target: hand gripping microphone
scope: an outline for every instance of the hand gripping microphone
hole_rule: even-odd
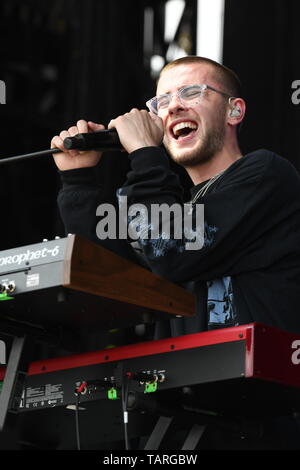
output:
[[[102,130],[96,131],[92,133],[79,133],[72,137],[68,137],[64,139],[64,147],[68,150],[75,149],[81,151],[96,150],[100,151],[115,150],[122,150],[123,148],[120,142],[116,129],[109,129],[107,130]]]
[[[74,149],[81,151],[96,150],[100,151],[119,150],[124,150],[120,142],[116,129],[110,129],[108,130],[101,130],[91,133],[79,133],[72,137],[68,137],[64,139],[64,145],[67,150]],[[10,163],[14,163],[18,161],[23,161],[45,155],[52,155],[63,152],[62,150],[55,148],[45,150],[6,158],[0,158],[0,165]]]

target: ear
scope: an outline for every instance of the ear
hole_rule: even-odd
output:
[[[228,112],[227,121],[229,125],[237,126],[244,118],[246,110],[246,105],[245,101],[241,98],[237,98],[231,97],[233,98],[229,98],[228,107]]]

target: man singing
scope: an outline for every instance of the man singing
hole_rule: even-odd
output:
[[[198,313],[196,318],[172,320],[165,331],[157,331],[157,337],[189,333],[210,329],[228,327],[257,321],[294,332],[300,332],[299,294],[300,272],[300,179],[294,167],[285,159],[268,150],[257,150],[244,156],[238,144],[237,130],[245,115],[246,106],[241,94],[239,79],[233,71],[209,59],[189,55],[170,63],[161,71],[155,97],[146,102],[150,111],[135,109],[111,121],[108,127],[116,129],[123,147],[129,154],[131,169],[122,187],[118,191],[118,197],[126,195],[128,205],[139,203],[150,209],[152,204],[184,204],[182,188],[177,175],[171,170],[169,158],[184,167],[194,184],[191,193],[192,217],[198,204],[204,204],[204,239],[201,248],[194,250],[186,249],[185,239],[140,238],[139,243],[148,264],[154,272],[176,283],[191,286],[198,299]],[[76,125],[54,137],[50,145],[61,149],[62,153],[54,155],[63,183],[58,199],[61,214],[68,232],[79,234],[99,243],[124,256],[131,256],[130,240],[99,240],[96,235],[96,208],[103,201],[95,177],[95,168],[102,154],[95,151],[81,152],[64,150],[63,139],[81,132],[92,132],[105,127],[101,125],[81,120]]]
[[[193,318],[157,322],[154,338],[160,338],[249,323],[256,321],[300,334],[299,290],[300,280],[300,179],[294,167],[285,159],[268,150],[258,150],[244,156],[238,144],[237,130],[245,115],[245,101],[241,98],[240,83],[235,73],[222,65],[205,58],[190,56],[172,62],[163,69],[158,80],[156,96],[147,102],[149,111],[135,109],[111,121],[108,127],[116,129],[123,147],[129,154],[131,169],[124,184],[116,193],[120,202],[125,196],[128,206],[141,203],[149,212],[154,204],[183,207],[185,203],[179,178],[170,168],[170,159],[184,167],[194,184],[191,191],[190,212],[194,228],[197,229],[197,206],[204,205],[203,242],[197,249],[187,249],[186,232],[179,238],[160,232],[159,237],[142,236],[137,240],[148,265],[152,271],[193,291],[197,298],[197,315]],[[112,239],[100,240],[97,236],[97,207],[104,201],[101,189],[97,183],[95,168],[102,154],[94,151],[85,152],[65,151],[62,139],[79,133],[105,129],[102,125],[80,120],[77,124],[52,139],[52,146],[63,150],[54,156],[59,169],[63,185],[58,197],[59,206],[67,231],[82,235],[128,258],[135,258],[130,239]],[[213,426],[206,430],[199,446],[206,449],[299,449],[299,421],[288,418],[260,421],[256,431],[246,439],[243,433],[223,431]],[[159,223],[156,219],[147,224],[141,220],[141,234]],[[176,230],[176,215],[170,220]]]

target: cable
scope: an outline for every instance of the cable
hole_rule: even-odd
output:
[[[123,418],[124,430],[125,448],[126,450],[130,450],[130,444],[128,434],[128,413],[127,409],[128,391],[128,377],[126,374],[124,377],[123,375],[122,386],[122,404]]]
[[[80,393],[75,392],[76,397],[76,401],[75,414],[76,432],[76,436],[77,450],[81,450],[80,436],[79,419],[79,411],[80,397]]]

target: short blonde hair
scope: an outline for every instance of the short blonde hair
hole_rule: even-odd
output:
[[[221,90],[234,97],[242,97],[242,87],[241,82],[239,78],[235,72],[227,67],[219,63],[208,58],[197,56],[186,56],[175,60],[169,63],[161,70],[158,81],[164,72],[169,69],[180,65],[199,63],[200,64],[206,64],[212,66],[215,72],[215,77],[217,81],[222,89]]]

